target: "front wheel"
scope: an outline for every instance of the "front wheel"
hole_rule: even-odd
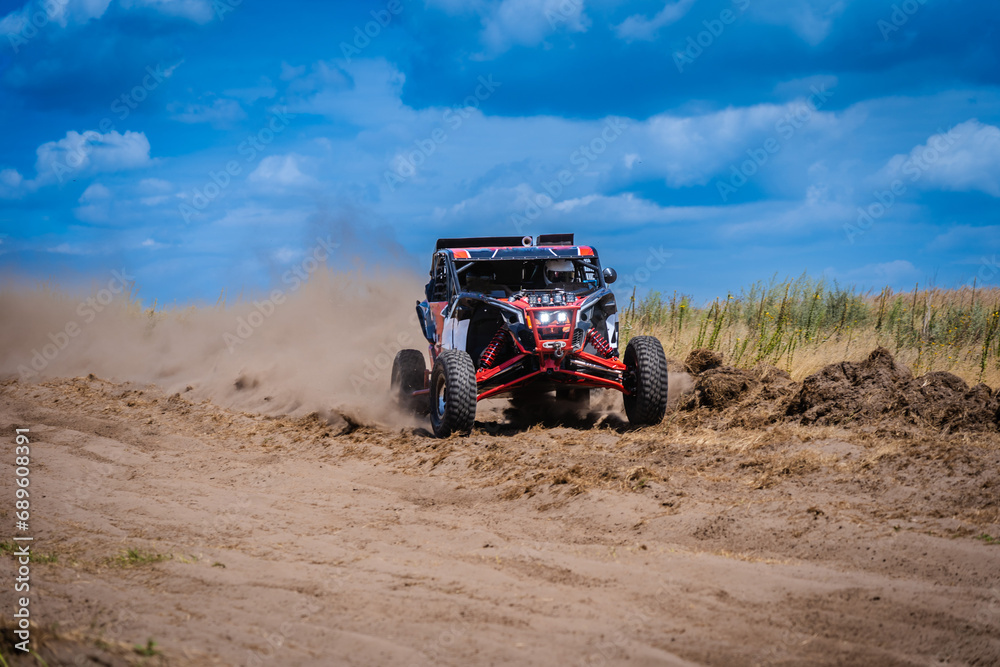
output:
[[[443,438],[455,433],[469,433],[474,425],[477,405],[477,386],[474,367],[470,356],[464,350],[442,350],[435,362],[430,379],[430,413],[433,431],[437,437]]]
[[[626,366],[624,377],[624,386],[629,393],[624,395],[625,410],[630,423],[634,426],[654,425],[661,422],[665,414],[668,392],[668,370],[664,351],[659,340],[651,336],[637,336],[631,339],[626,349],[623,362]]]

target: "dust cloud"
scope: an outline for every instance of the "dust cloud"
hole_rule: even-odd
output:
[[[426,349],[413,309],[423,281],[412,274],[358,269],[345,273],[322,266],[304,282],[229,305],[178,308],[152,313],[124,296],[128,292],[113,282],[82,296],[44,287],[5,287],[0,293],[0,376],[29,383],[49,378],[93,375],[108,380],[156,384],[170,394],[178,392],[191,401],[210,400],[225,407],[266,414],[301,415],[332,410],[366,422],[392,420],[388,390],[392,358],[400,348]]]

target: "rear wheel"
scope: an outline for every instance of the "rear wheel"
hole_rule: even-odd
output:
[[[624,376],[624,386],[629,393],[624,395],[625,410],[630,423],[634,426],[654,425],[661,422],[665,413],[668,391],[668,370],[664,351],[659,340],[651,336],[638,336],[631,339],[626,349],[623,361],[627,367]]]
[[[468,433],[474,425],[477,405],[477,386],[474,367],[470,356],[464,350],[445,350],[437,357],[432,371],[430,383],[430,413],[433,431],[437,437],[446,437],[454,433]]]
[[[399,351],[394,359],[391,374],[391,391],[401,409],[414,412],[426,414],[427,402],[413,396],[413,392],[424,388],[425,372],[426,366],[423,353],[418,350],[405,349]]]

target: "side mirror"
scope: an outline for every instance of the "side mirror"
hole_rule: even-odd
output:
[[[612,268],[608,267],[603,270],[603,276],[606,284],[610,284],[614,283],[617,279],[617,272]]]

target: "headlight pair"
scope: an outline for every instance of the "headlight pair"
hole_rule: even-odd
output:
[[[560,310],[558,311],[543,311],[538,314],[538,320],[541,325],[547,325],[552,323],[561,324],[569,323],[570,315],[568,311]]]

